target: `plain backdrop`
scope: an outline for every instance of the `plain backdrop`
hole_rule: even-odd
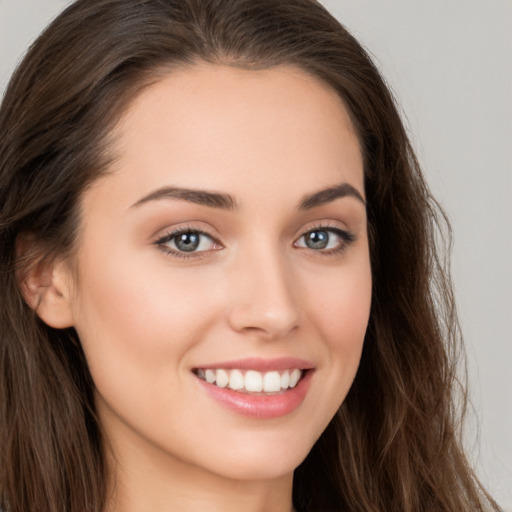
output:
[[[323,0],[324,4],[367,48],[401,104],[403,116],[432,189],[449,215],[454,230],[453,273],[460,316],[467,346],[473,411],[470,415],[467,442],[481,478],[505,509],[512,510],[512,0]],[[30,43],[48,22],[70,2],[64,0],[0,0],[0,94],[17,63]]]

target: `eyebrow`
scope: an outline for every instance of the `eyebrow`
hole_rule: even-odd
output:
[[[132,205],[132,207],[139,206],[150,201],[166,199],[172,199],[190,202],[201,205],[213,208],[229,210],[233,210],[237,209],[237,204],[233,197],[227,194],[207,191],[203,190],[174,187],[163,187],[145,196]]]
[[[228,210],[236,210],[238,207],[236,200],[229,194],[208,191],[204,190],[175,187],[163,187],[150,193],[137,201],[131,207],[137,207],[148,202],[166,199],[185,201],[213,208]],[[357,199],[366,206],[366,201],[357,189],[348,183],[342,183],[304,196],[300,202],[298,208],[300,210],[307,210],[315,208],[340,198],[348,197],[352,197]]]
[[[301,201],[299,205],[299,210],[308,210],[331,202],[337,199],[347,197],[351,197],[355,198],[366,205],[366,201],[358,190],[348,183],[342,183],[305,196]]]

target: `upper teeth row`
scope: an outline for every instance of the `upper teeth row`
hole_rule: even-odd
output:
[[[302,371],[298,369],[286,370],[281,373],[277,371],[272,371],[263,373],[253,370],[246,371],[245,373],[241,370],[235,369],[231,370],[217,369],[208,369],[204,370],[200,369],[197,373],[199,377],[204,379],[208,382],[222,388],[228,387],[233,390],[238,390],[252,392],[278,392],[282,389],[292,388],[296,386],[302,375]]]

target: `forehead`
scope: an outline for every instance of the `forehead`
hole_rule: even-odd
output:
[[[113,177],[122,176],[131,183],[133,191],[138,193],[166,185],[216,189],[243,195],[244,191],[252,193],[270,183],[277,189],[284,188],[301,195],[308,190],[335,184],[347,179],[364,194],[360,147],[346,108],[337,93],[327,85],[296,67],[282,66],[260,70],[250,70],[224,65],[199,63],[173,71],[142,91],[129,106],[115,131]]]

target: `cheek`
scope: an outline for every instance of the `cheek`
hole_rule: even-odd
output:
[[[335,390],[332,407],[337,408],[343,400],[351,385],[358,368],[369,318],[371,302],[372,285],[370,264],[368,259],[362,257],[357,263],[342,267],[336,272],[316,275],[316,286],[312,286],[309,295],[308,309],[314,323],[324,342],[322,348],[325,352],[325,358],[328,363],[326,375],[331,389]]]
[[[199,342],[213,320],[218,302],[213,294],[204,292],[203,279],[196,273],[172,272],[161,266],[148,265],[143,261],[132,261],[111,255],[107,261],[103,260],[94,266],[94,259],[90,258],[87,266],[82,266],[83,281],[87,286],[82,287],[76,308],[76,326],[94,379],[97,386],[107,373],[112,381],[120,377],[125,382],[128,376],[147,379],[169,378],[169,367],[178,368],[183,362],[183,358],[188,350]],[[163,361],[168,366],[163,376]]]
[[[366,258],[362,258],[356,265],[349,265],[342,267],[336,272],[326,273],[324,276],[317,274],[315,284],[308,293],[309,301],[309,309],[314,312],[317,319],[317,323],[323,334],[324,338],[332,350],[351,350],[352,346],[361,344],[365,334],[368,322],[371,302],[372,285],[370,264]]]

